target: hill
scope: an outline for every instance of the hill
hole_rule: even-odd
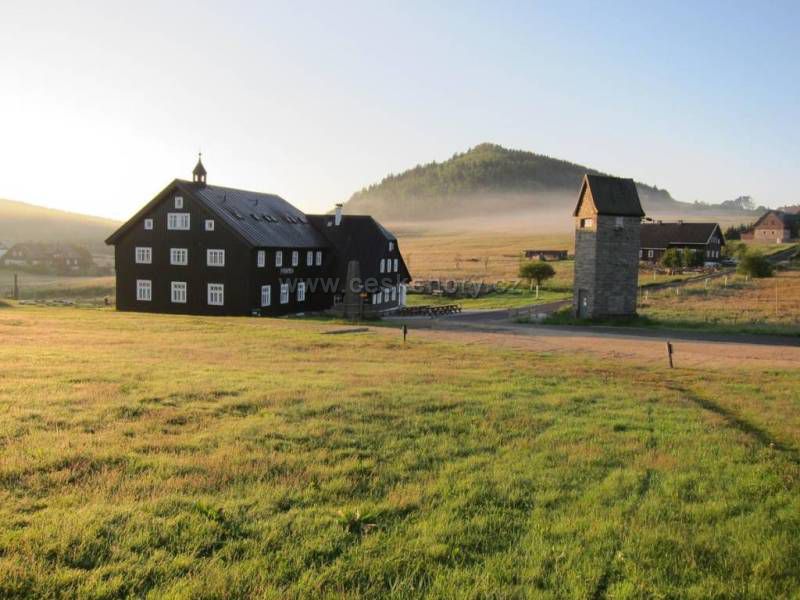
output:
[[[407,221],[490,215],[495,216],[499,213],[510,213],[540,209],[571,209],[584,173],[602,174],[597,170],[581,165],[526,151],[508,149],[498,145],[484,143],[441,163],[437,162],[417,166],[398,175],[389,175],[380,182],[355,193],[345,205],[348,213],[368,213],[382,219]],[[637,181],[638,192],[647,213],[672,213],[697,212],[701,206],[676,201],[667,191]],[[714,205],[702,205],[703,211]]]
[[[9,244],[26,241],[45,242],[69,242],[83,245],[95,252],[109,252],[103,241],[120,224],[113,220],[52,209],[16,201],[0,199],[0,241]]]

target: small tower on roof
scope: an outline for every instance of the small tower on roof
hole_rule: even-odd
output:
[[[576,316],[582,318],[622,317],[636,315],[641,220],[644,216],[634,180],[598,175],[585,175],[583,180],[577,205],[573,213],[575,220],[575,266],[573,308]]]
[[[206,179],[207,173],[202,163],[202,153],[198,153],[198,161],[196,165],[193,170],[193,182],[202,185],[206,185]]]

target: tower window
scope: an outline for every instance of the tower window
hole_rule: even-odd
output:
[[[586,228],[592,228],[593,226],[593,219],[589,218],[585,218],[580,220],[580,227],[585,229]]]

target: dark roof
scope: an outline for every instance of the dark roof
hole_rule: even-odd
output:
[[[276,195],[208,185],[200,187],[188,182],[181,182],[186,186],[190,187],[194,196],[219,216],[251,245],[257,247],[286,247],[309,248],[328,247],[326,239],[310,224],[305,214],[282,198]]]
[[[589,186],[598,214],[605,215],[628,216],[644,216],[635,183],[632,179],[626,179],[608,176],[586,174],[584,178],[580,196],[582,199],[585,186]],[[577,216],[580,201],[572,216]]]
[[[193,175],[203,175],[203,176],[207,175],[207,173],[202,163],[201,157],[198,157],[198,161],[196,165],[193,170]]]
[[[219,186],[204,185],[176,179],[116,231],[106,240],[106,244],[115,244],[120,237],[143,218],[176,187],[187,196],[194,199],[219,218],[247,244],[254,247],[319,248],[329,246],[326,240],[311,224],[302,212],[277,195],[254,192]]]
[[[391,241],[397,243],[396,237],[372,217],[365,215],[343,215],[340,225],[336,226],[334,215],[308,215],[309,220],[328,240],[338,253],[337,274],[341,282],[345,282],[348,262],[354,260],[359,261],[360,276],[363,281],[369,278],[381,279],[395,274],[379,273],[379,258],[386,255],[386,244]],[[401,281],[410,280],[410,274],[398,249],[397,256],[399,260],[397,277]]]
[[[641,248],[652,249],[665,249],[671,246],[694,245],[706,245],[714,232],[719,230],[719,235],[724,245],[724,238],[717,223],[657,222],[659,223],[642,223],[640,236]]]

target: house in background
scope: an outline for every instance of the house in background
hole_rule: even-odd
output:
[[[781,210],[769,210],[757,220],[750,231],[742,233],[741,238],[744,240],[773,243],[785,243],[798,236],[798,230],[800,227],[800,214],[796,212],[788,212]]]
[[[0,259],[0,263],[6,266],[39,271],[78,275],[87,273],[93,269],[95,265],[90,252],[85,248],[74,244],[42,243],[27,242],[16,244],[9,248]]]
[[[207,172],[199,158],[191,181],[175,179],[105,241],[115,248],[117,309],[121,310],[214,315],[280,315],[326,310],[343,301],[346,290],[353,288],[360,302],[358,315],[398,309],[404,296],[399,287],[410,278],[395,238],[370,217],[342,216],[339,207],[335,216],[307,215],[278,196],[207,184]],[[358,263],[363,274],[376,275],[375,281],[338,281],[351,262]]]
[[[557,261],[566,260],[568,254],[567,250],[534,250],[530,249],[524,251],[525,258],[530,260]]]
[[[703,263],[715,263],[721,261],[721,250],[725,243],[722,231],[718,223],[689,223],[681,221],[673,222],[664,222],[659,221],[651,223],[642,223],[640,237],[640,260],[647,262],[659,262],[667,249],[673,248],[679,251],[693,251],[702,253]]]
[[[7,246],[2,242],[0,242],[0,259],[2,259],[5,254],[6,254],[8,250],[8,246]]]
[[[575,220],[575,266],[573,308],[575,315],[581,318],[623,317],[635,315],[638,291],[639,251],[641,219],[644,215],[634,180],[596,175],[585,175],[573,216]]]

